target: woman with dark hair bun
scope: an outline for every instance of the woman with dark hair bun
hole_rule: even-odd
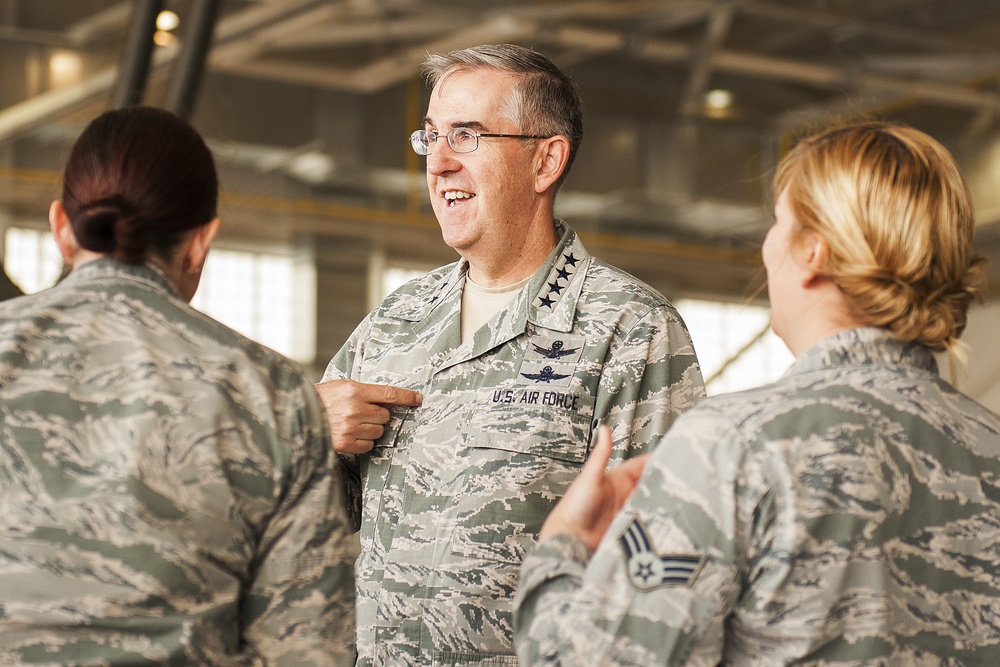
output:
[[[88,125],[74,145],[65,170],[62,198],[51,205],[49,223],[71,272],[55,288],[0,304],[0,498],[0,664],[130,665],[139,663],[208,665],[277,664],[337,665],[353,663],[354,608],[353,556],[339,476],[335,475],[325,416],[314,388],[296,364],[189,307],[218,227],[216,173],[210,150],[190,126],[165,110],[133,107],[104,113]]]
[[[127,264],[150,262],[174,274],[169,276],[183,298],[190,301],[200,276],[201,262],[170,267],[172,256],[183,241],[194,235],[205,237],[199,242],[205,251],[217,232],[219,222],[216,216],[218,182],[211,153],[197,132],[186,123],[169,112],[149,107],[139,107],[101,115],[88,126],[72,148],[64,173],[62,197],[52,205],[50,213],[54,233],[61,238],[69,234],[66,246],[73,251],[65,258],[69,263],[79,262],[73,255],[81,251],[84,257],[101,254]]]

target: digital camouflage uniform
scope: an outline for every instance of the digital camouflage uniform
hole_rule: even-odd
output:
[[[942,382],[930,351],[920,345],[899,343],[877,328],[836,333],[807,351],[778,382],[754,390],[708,399],[682,417],[657,448],[635,493],[611,526],[588,567],[586,546],[564,534],[544,541],[525,558],[517,600],[516,624],[519,657],[533,665],[769,665],[879,666],[1000,665],[1000,418]]]
[[[560,243],[536,274],[507,307],[463,345],[460,340],[460,303],[468,263],[461,262],[438,269],[392,293],[362,324],[331,363],[323,380],[342,378],[401,386],[423,393],[419,408],[394,408],[386,433],[369,455],[342,460],[356,484],[364,488],[358,580],[358,649],[362,665],[513,665],[511,602],[522,558],[554,503],[577,474],[587,455],[596,421],[605,420],[613,426],[618,460],[647,451],[680,413],[703,396],[703,384],[689,336],[677,312],[661,295],[626,274],[591,257],[569,227],[559,224]]]
[[[0,664],[74,665],[341,665],[353,662],[354,602],[350,539],[339,476],[334,473],[326,422],[314,389],[295,364],[232,331],[183,303],[158,270],[100,260],[82,265],[52,289],[0,305]]]

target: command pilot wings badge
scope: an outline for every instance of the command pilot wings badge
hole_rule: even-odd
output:
[[[574,354],[579,348],[563,349],[565,343],[561,340],[557,340],[552,343],[550,348],[545,348],[533,343],[532,345],[536,351],[544,357],[550,359],[559,359],[565,356]]]
[[[638,590],[646,591],[665,586],[691,586],[705,562],[705,556],[694,554],[677,554],[659,555],[653,550],[647,534],[638,518],[633,518],[629,525],[618,539],[624,553],[628,575],[631,582]]]

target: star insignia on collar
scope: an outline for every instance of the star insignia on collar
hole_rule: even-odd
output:
[[[550,289],[550,293],[561,294],[562,289],[566,286],[560,286],[556,280],[551,283],[547,284]]]
[[[564,268],[561,268],[557,270],[558,279],[563,279],[568,280],[571,273]]]
[[[575,267],[579,259],[574,256],[573,252],[568,255],[564,255],[565,264]]]
[[[540,303],[539,307],[545,307],[552,308],[554,301],[547,296],[540,298]]]

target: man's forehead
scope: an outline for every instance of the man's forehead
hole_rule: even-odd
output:
[[[431,97],[440,96],[452,93],[456,87],[474,86],[477,91],[481,91],[484,84],[488,84],[497,89],[503,90],[513,88],[522,77],[513,73],[489,67],[478,67],[473,69],[463,68],[454,68],[445,72],[438,80],[431,91]]]
[[[431,92],[425,123],[451,127],[462,126],[474,128],[490,126],[505,117],[504,110],[505,103],[510,97],[519,78],[509,73],[492,69],[481,68],[474,70],[453,70],[439,80]]]

